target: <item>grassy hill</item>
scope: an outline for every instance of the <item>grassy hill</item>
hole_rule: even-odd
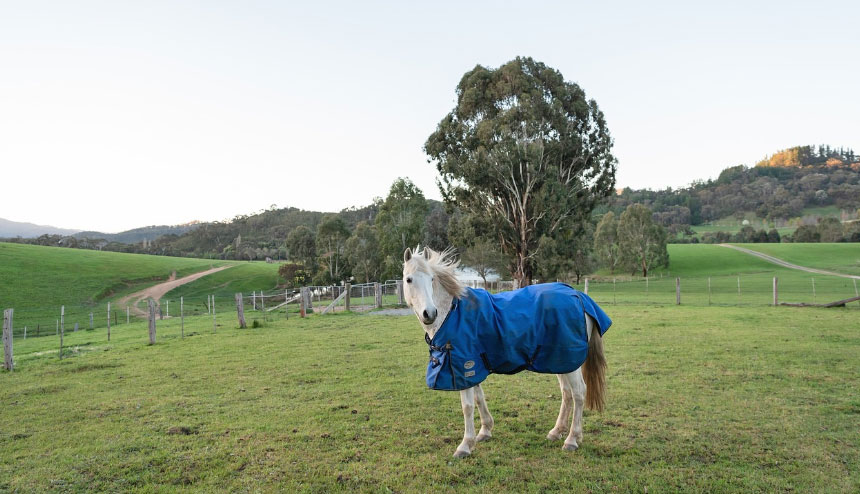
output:
[[[217,297],[216,304],[218,299],[232,300],[235,293],[240,292],[247,294],[253,291],[263,290],[268,294],[274,291],[281,280],[277,272],[279,264],[275,263],[253,262],[237,262],[233,268],[204,277],[168,292],[167,297],[173,300],[178,300],[181,296],[187,299],[205,299],[206,295],[213,294]]]
[[[802,244],[739,244],[748,249],[764,253],[784,260],[791,263],[803,266],[827,270],[847,274],[860,275],[860,243],[830,243]]]
[[[53,330],[61,305],[65,305],[70,328],[76,321],[83,327],[88,325],[89,313],[102,306],[108,301],[167,279],[173,271],[180,277],[232,262],[107,252],[5,243],[0,243],[0,302],[1,308],[15,308],[15,328],[28,324],[32,329],[38,324]],[[102,317],[98,317],[98,323],[103,324]]]
[[[557,417],[560,397],[555,377],[530,373],[490,377],[484,386],[496,423],[493,440],[479,444],[471,458],[456,462],[450,457],[463,434],[458,394],[428,391],[423,382],[428,353],[415,319],[354,315],[316,316],[270,322],[261,329],[237,330],[234,316],[219,317],[216,335],[209,317],[188,318],[182,340],[177,318],[158,322],[158,344],[148,347],[144,323],[119,326],[108,345],[102,332],[83,331],[66,336],[71,351],[62,361],[57,358],[55,337],[16,341],[17,371],[0,374],[0,401],[9,411],[0,415],[0,492],[131,492],[425,492],[432,485],[463,492],[672,491],[769,492],[857,492],[860,459],[856,420],[860,407],[858,396],[856,310],[771,308],[618,306],[606,308],[615,323],[604,338],[609,367],[607,408],[603,413],[585,412],[581,449],[571,454],[543,438]]]
[[[605,270],[599,271],[590,282],[589,293],[600,303],[675,303],[675,277],[681,278],[682,304],[703,305],[772,305],[773,277],[779,278],[779,300],[785,302],[821,303],[845,299],[855,295],[854,283],[851,279],[809,273],[782,267],[741,252],[716,245],[694,244],[669,244],[670,267],[653,270],[648,280],[622,272],[612,274]],[[848,268],[857,262],[857,244],[740,244],[745,247],[762,251],[761,246],[773,246],[774,250],[767,253],[796,264],[854,274]],[[577,287],[584,290],[584,282]]]

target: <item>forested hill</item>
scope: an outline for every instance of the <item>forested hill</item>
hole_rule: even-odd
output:
[[[143,247],[143,251],[157,254],[234,259],[248,259],[283,258],[286,254],[284,247],[287,236],[300,225],[315,231],[328,213],[302,210],[297,208],[273,208],[253,215],[238,215],[228,222],[206,223],[183,235],[166,235],[159,238]],[[351,229],[361,221],[372,221],[376,214],[378,208],[375,203],[370,206],[346,209],[336,214]],[[140,247],[136,245],[131,245],[123,249],[138,251]]]
[[[91,231],[85,231],[74,234],[74,237],[81,239],[102,239],[108,242],[131,243],[153,240],[165,235],[173,234],[180,235],[193,230],[198,227],[201,223],[196,221],[187,224],[166,226],[150,226],[137,228],[113,234]]]
[[[849,148],[832,148],[828,145],[808,146],[799,146],[779,151],[757,163],[756,166],[790,167],[823,165],[828,166],[842,166],[855,164],[855,170],[860,164],[860,157],[856,156],[853,150]]]
[[[685,188],[657,190],[637,190],[626,188],[610,199],[598,214],[611,210],[618,214],[631,204],[638,203],[651,208],[657,220],[672,231],[683,231],[685,225],[698,225],[731,217],[741,219],[751,214],[758,218],[774,224],[786,224],[791,219],[802,217],[806,208],[833,206],[856,216],[860,203],[860,163],[852,150],[837,149],[826,146],[800,146],[776,153],[752,167],[741,165],[725,168],[716,180],[698,181]]]

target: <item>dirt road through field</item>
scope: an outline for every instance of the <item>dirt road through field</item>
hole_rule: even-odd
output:
[[[813,273],[835,276],[860,280],[860,276],[841,273],[796,265],[775,257],[763,253],[737,246],[728,244],[719,244],[720,246],[730,248],[751,255],[758,257],[766,261],[788,268]]]
[[[228,268],[232,266],[223,266],[214,268],[177,279],[174,272],[167,281],[134,293],[120,299],[118,303],[120,307],[127,306],[130,308],[131,312],[140,317],[147,317],[147,312],[138,307],[139,302],[148,298],[153,298],[156,302],[168,292],[177,287],[191,282],[208,275]]]

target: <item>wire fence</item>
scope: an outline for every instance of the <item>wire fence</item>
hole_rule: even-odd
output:
[[[587,293],[601,305],[624,304],[640,304],[710,306],[762,306],[787,303],[824,304],[860,296],[857,279],[829,276],[794,276],[775,280],[769,273],[686,278],[655,277],[646,278],[602,277],[568,281],[572,286]],[[302,313],[303,295],[305,313],[358,312],[384,307],[400,306],[404,304],[402,280],[388,280],[380,283],[373,283],[262,290],[242,294],[245,316],[249,321],[260,320],[267,321]],[[148,317],[145,298],[130,306],[106,303],[14,308],[11,332],[12,338],[58,337],[61,332],[96,331],[144,320]],[[186,297],[166,297],[156,302],[156,319],[161,320],[174,320],[181,315],[187,317],[218,314],[224,317],[236,318],[236,299],[222,292],[206,296]],[[485,283],[479,280],[465,282],[468,286],[496,292],[511,290],[515,286],[513,281],[492,281]],[[860,309],[860,301],[846,303],[848,309]]]

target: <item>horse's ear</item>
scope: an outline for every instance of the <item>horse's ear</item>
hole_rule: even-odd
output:
[[[411,248],[406,248],[405,252],[404,253],[404,262],[409,262],[412,257],[412,253]]]

